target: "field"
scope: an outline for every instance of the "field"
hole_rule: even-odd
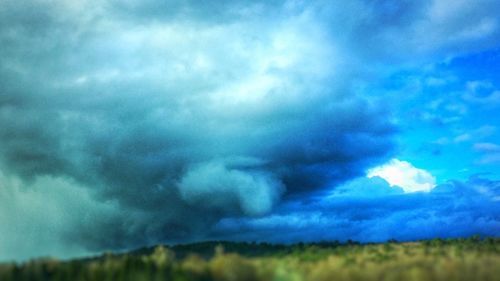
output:
[[[27,281],[60,280],[83,281],[132,280],[136,281],[183,280],[219,280],[228,281],[233,280],[292,281],[309,280],[313,281],[346,280],[420,280],[424,281],[441,280],[445,281],[462,280],[500,280],[500,238],[485,238],[472,237],[467,239],[437,239],[426,241],[399,243],[395,241],[381,244],[369,244],[328,242],[311,244],[277,245],[262,243],[207,242],[169,247],[160,246],[153,248],[146,248],[123,254],[107,254],[94,258],[66,261],[58,261],[54,259],[40,259],[21,264],[0,264],[0,281]]]

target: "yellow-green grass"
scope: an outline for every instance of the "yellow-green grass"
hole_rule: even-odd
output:
[[[160,246],[151,251],[135,252],[117,255],[109,254],[93,259],[66,261],[59,261],[52,259],[40,259],[21,264],[0,264],[0,281],[49,280],[93,281],[122,280],[151,281],[162,280],[251,280],[288,281],[311,280],[315,281],[354,280],[410,280],[433,281],[476,280],[481,281],[500,280],[500,238],[479,239],[475,237],[469,239],[437,240],[419,242],[372,244],[363,245],[353,243],[342,245],[336,243],[304,244],[279,247],[267,244],[220,243],[206,244],[215,246],[214,255],[202,257],[192,246],[190,252],[176,253],[176,249]],[[255,254],[252,247],[258,248],[262,254]],[[225,246],[233,251],[224,251]]]

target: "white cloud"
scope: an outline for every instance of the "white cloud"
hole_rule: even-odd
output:
[[[429,191],[436,186],[436,180],[434,176],[425,170],[414,167],[412,164],[406,161],[402,161],[397,159],[392,159],[387,163],[369,170],[367,174],[368,178],[379,177],[384,179],[392,186],[399,186],[406,192]]]
[[[453,143],[461,143],[468,142],[476,140],[480,140],[490,136],[494,134],[497,130],[497,128],[493,126],[488,125],[484,125],[474,130],[472,130],[468,132],[462,132],[455,136],[452,140]],[[450,142],[444,142],[447,140],[443,137],[440,142],[440,144],[447,144]]]
[[[490,81],[469,81],[466,85],[467,90],[462,96],[463,100],[469,102],[478,104],[490,107],[496,106],[500,104],[500,91],[495,89],[493,85]]]
[[[496,152],[497,153],[492,153],[486,154],[478,161],[475,163],[482,165],[492,164],[496,163],[500,163],[500,153]]]
[[[499,24],[495,16],[492,12],[498,5],[497,1],[483,0],[476,1],[460,0],[433,0],[427,11],[426,20],[416,22],[413,29],[416,34],[417,38],[426,38],[425,43],[419,46],[424,50],[434,50],[438,49],[447,50],[453,50],[452,52],[459,53],[463,50],[473,50],[477,48],[481,49],[498,43]],[[420,41],[415,40],[416,44]]]
[[[476,143],[472,146],[474,150],[483,154],[481,158],[477,161],[476,160],[476,164],[485,165],[487,164],[498,163],[500,162],[500,145],[494,143],[484,142],[482,143]]]
[[[497,144],[484,142],[485,143],[475,143],[473,147],[474,149],[474,150],[482,152],[500,152],[500,145]]]
[[[467,133],[463,133],[465,134],[461,134],[457,136],[452,140],[456,143],[458,143],[465,142],[471,140],[471,135]]]

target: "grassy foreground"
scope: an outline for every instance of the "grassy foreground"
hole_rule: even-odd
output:
[[[315,281],[346,280],[420,280],[424,281],[441,280],[451,281],[456,280],[500,280],[500,238],[489,238],[481,240],[476,236],[468,239],[436,240],[404,243],[366,244],[350,243],[342,244],[336,243],[297,244],[288,246],[265,244],[219,242],[210,242],[177,246],[169,248],[161,246],[151,249],[144,249],[124,254],[107,254],[97,258],[68,261],[59,261],[52,259],[40,259],[21,264],[0,264],[0,281],[49,280],[93,281],[122,280],[146,281],[171,280],[263,280],[288,281],[311,280]]]

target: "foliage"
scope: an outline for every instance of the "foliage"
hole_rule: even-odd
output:
[[[427,241],[399,243],[395,241],[390,241],[384,244],[370,244],[327,242],[308,244],[298,244],[289,246],[251,243],[208,242],[170,247],[159,246],[153,249],[144,249],[125,254],[106,254],[98,258],[68,261],[58,261],[54,259],[40,259],[21,264],[0,264],[0,281],[61,281],[65,280],[80,281],[151,281],[169,280],[184,281],[198,280],[245,281],[257,280],[268,281],[292,281],[309,280],[313,281],[344,280],[423,280],[427,281],[440,280],[452,281],[481,280],[500,280],[500,238],[481,239],[475,236],[468,239],[436,239]]]

